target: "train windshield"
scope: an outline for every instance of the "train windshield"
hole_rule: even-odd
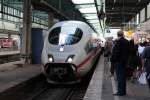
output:
[[[48,39],[51,44],[60,45],[70,45],[75,44],[81,40],[83,33],[81,29],[73,27],[68,27],[70,28],[66,27],[68,28],[64,27],[57,27],[53,29],[49,34],[49,35]]]

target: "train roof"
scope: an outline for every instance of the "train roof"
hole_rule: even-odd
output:
[[[68,26],[72,25],[70,26],[83,25],[89,27],[85,22],[77,21],[69,20],[71,21],[62,21],[55,24],[56,27],[57,25],[60,26],[67,26],[70,25]]]
[[[63,28],[63,26],[66,27],[75,27],[79,28],[83,31],[88,30],[89,31],[90,29],[91,33],[95,33],[94,32],[90,27],[89,25],[84,22],[79,21],[75,21],[71,20],[72,21],[62,21],[55,24],[51,29],[53,29],[53,28],[62,26]]]

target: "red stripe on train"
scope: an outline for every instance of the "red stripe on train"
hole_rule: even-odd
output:
[[[79,68],[82,67],[84,64],[86,64],[90,59],[94,58],[98,54],[99,50],[96,50],[96,52],[94,52],[94,50],[93,51],[91,51],[91,54],[84,60],[80,64],[77,65],[77,68]],[[95,53],[95,54],[94,53]],[[94,55],[93,55],[94,54]]]

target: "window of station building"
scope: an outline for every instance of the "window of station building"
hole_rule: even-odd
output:
[[[20,17],[20,11],[18,10],[16,10],[16,16]]]
[[[137,14],[136,17],[136,23],[138,26],[139,22],[139,14]]]
[[[145,8],[141,10],[140,15],[140,22],[144,22],[145,20]]]
[[[14,22],[14,17],[13,16],[9,16],[10,19],[9,20]]]
[[[0,3],[0,12],[1,10],[1,1]]]
[[[20,17],[20,13],[19,10],[14,9],[14,15]]]
[[[1,25],[0,28],[8,30],[12,30],[16,31],[15,25],[16,26],[14,23],[11,23],[7,21],[3,21],[2,23],[2,27]]]
[[[2,18],[2,14],[0,12],[0,20]]]
[[[8,34],[6,34],[0,33],[0,38],[8,38]]]
[[[58,21],[59,23],[59,19],[55,18],[53,20],[53,24],[57,23]],[[47,24],[48,26],[48,21]]]
[[[14,22],[19,23],[20,21],[20,19],[15,17],[14,20]]]
[[[6,20],[8,20],[8,15],[4,14],[3,13],[3,18]]]
[[[13,20],[14,22],[14,17],[13,16],[10,17],[12,22]]]
[[[11,35],[11,37],[13,41],[13,48],[18,49],[20,49],[20,36],[18,35]]]
[[[23,18],[23,14],[24,13],[20,12],[20,17]]]
[[[48,21],[45,21],[45,25],[49,26],[48,25]]]
[[[33,24],[32,22],[32,28],[41,28],[41,25],[34,22]]]
[[[54,28],[49,34],[49,38],[48,36],[49,43],[56,45],[72,45],[77,43],[81,40],[83,33],[81,29],[73,27],[68,28],[62,27],[58,27]]]
[[[40,28],[47,29],[48,29],[48,27],[43,25],[40,25]]]
[[[8,20],[12,21],[11,20],[11,16],[8,15]]]
[[[6,20],[13,22],[14,22],[14,17],[13,17],[9,15],[8,14],[8,19]]]
[[[7,6],[2,7],[4,8],[4,12],[7,13],[8,11]]]
[[[8,7],[8,14],[12,14],[12,8]]]
[[[42,23],[40,24],[45,24],[45,21],[43,20],[39,21]]]
[[[150,2],[147,6],[147,19],[150,18]]]
[[[14,12],[15,9],[10,7],[7,7],[7,12],[5,12],[11,15],[15,15]]]
[[[39,20],[40,22],[39,18],[35,17],[33,19],[34,22],[39,23],[40,23]]]

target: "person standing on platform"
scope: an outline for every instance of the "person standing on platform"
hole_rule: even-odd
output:
[[[112,52],[111,53],[112,50],[113,42],[111,38],[108,38],[108,39],[105,44],[105,48],[104,57],[107,57],[108,59],[108,61],[110,61],[110,57]]]
[[[116,41],[115,39],[112,44],[112,47],[110,59],[111,64],[110,69],[110,74],[111,72],[110,77],[113,76],[114,76],[115,68],[115,60],[114,62],[113,57],[114,55],[112,54],[116,54],[114,52],[114,48]]]
[[[141,53],[142,63],[142,70],[144,70],[145,68],[145,70],[147,74],[146,73],[146,78],[148,83],[149,89],[150,91],[150,46],[148,43],[149,46],[146,46],[142,54]]]
[[[144,43],[140,43],[138,47],[138,52],[141,57],[141,55],[144,49],[145,48]]]
[[[105,53],[104,52],[104,49],[105,45],[104,41],[101,41],[101,54]]]
[[[116,65],[115,69],[116,69],[117,85],[117,91],[118,89],[117,93],[116,93],[112,95],[118,96],[122,96],[126,95],[126,67],[128,62],[129,54],[129,42],[128,40],[124,38],[124,32],[122,31],[118,31],[117,33],[118,39],[116,40],[116,44],[115,44],[113,49],[114,49],[113,55],[114,55],[112,59],[114,60]]]
[[[134,43],[134,41],[132,38],[130,41],[130,52],[129,56],[128,69],[127,67],[128,71],[128,74],[130,75],[127,75],[129,79],[130,77],[131,81],[132,82],[134,83],[136,81],[137,77],[136,72],[137,74],[137,69],[139,65],[139,58],[138,49],[138,45]]]

